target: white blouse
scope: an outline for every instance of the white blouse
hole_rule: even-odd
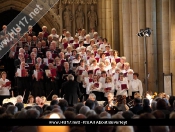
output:
[[[0,95],[10,95],[9,89],[10,91],[11,87],[11,86],[2,87],[2,85],[5,85],[7,81],[8,82],[10,81],[7,79],[3,80],[1,77],[0,82]]]

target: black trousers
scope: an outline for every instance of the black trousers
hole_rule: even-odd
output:
[[[10,95],[0,95],[0,104],[2,107],[3,100],[7,98],[10,98]]]

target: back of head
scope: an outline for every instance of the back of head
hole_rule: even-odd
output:
[[[160,110],[156,110],[152,113],[156,118],[157,119],[165,119],[165,114]]]
[[[140,115],[139,119],[156,119],[155,116],[149,113],[144,113]]]
[[[27,115],[26,111],[27,113],[27,110],[23,109],[24,110],[20,111],[16,118],[17,119],[26,119]]]
[[[95,107],[95,111],[99,116],[100,113],[105,111],[104,107],[100,106],[96,106],[98,107]]]
[[[96,115],[96,112],[94,110],[90,110],[86,113],[86,117],[88,117],[92,115]]]
[[[50,103],[50,105],[58,105],[59,101],[58,103],[58,100],[52,100]]]
[[[68,119],[75,119],[76,115],[74,112],[70,111],[65,111],[64,114],[65,118]]]
[[[79,112],[81,114],[86,115],[86,113],[91,109],[87,106],[82,106]]]
[[[88,99],[85,104],[87,106],[91,109],[94,109],[95,105],[95,102],[91,100]]]
[[[86,119],[87,117],[85,115],[81,114],[77,114],[75,118],[76,119]]]
[[[0,107],[0,115],[4,113],[5,113],[6,109],[5,107]]]
[[[8,114],[16,115],[14,114],[18,112],[18,108],[16,106],[12,105],[8,106],[8,107],[6,111],[7,115]]]
[[[113,115],[112,114],[112,119],[125,119],[122,115],[122,113],[118,112],[117,114]]]
[[[117,126],[116,132],[134,132],[134,130],[133,126]]]
[[[80,110],[83,105],[84,107],[84,104],[82,103],[78,103],[75,105],[76,113],[79,114],[79,110]]]
[[[103,112],[98,116],[102,119],[110,119],[111,118],[111,114],[109,114],[109,113],[105,111]]]
[[[169,127],[167,126],[150,126],[150,128],[151,132],[169,132]]]
[[[140,98],[134,98],[134,104],[138,104],[142,102],[141,101]]]
[[[167,108],[167,104],[165,100],[163,99],[161,99],[157,101],[157,109],[160,110],[166,110]]]
[[[60,99],[58,104],[63,112],[67,109],[68,105],[68,103],[65,99],[61,99],[61,101]]]
[[[38,110],[34,109],[31,109],[27,110],[26,114],[28,115],[26,116],[28,120],[29,119],[35,119],[39,118],[40,114],[40,112]]]
[[[152,101],[151,103],[151,107],[153,111],[157,109],[157,101]]]
[[[18,111],[21,111],[22,108],[24,108],[24,104],[19,102],[20,103],[16,103],[15,105],[18,109]]]
[[[122,114],[122,116],[126,119],[131,119],[134,115],[132,111],[124,111]]]
[[[149,99],[145,98],[143,101],[143,106],[145,107],[146,106],[150,106],[150,102]]]

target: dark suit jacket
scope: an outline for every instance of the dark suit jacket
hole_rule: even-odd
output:
[[[78,82],[74,81],[70,81],[72,80],[68,81],[62,84],[61,94],[62,98],[64,94],[64,99],[67,100],[67,101],[69,105],[73,105],[77,103],[78,103],[78,98],[82,95],[80,91],[79,84]]]
[[[20,66],[21,61],[18,59],[17,58],[14,62],[14,66],[17,67],[19,64]]]

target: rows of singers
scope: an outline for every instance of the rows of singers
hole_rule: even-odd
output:
[[[104,100],[108,93],[112,92],[118,95],[132,96],[134,92],[138,92],[142,95],[143,90],[142,86],[142,82],[138,78],[138,74],[133,71],[130,67],[130,64],[126,61],[126,57],[119,57],[117,51],[112,49],[106,38],[99,37],[98,33],[93,30],[88,35],[84,29],[78,31],[75,37],[72,37],[69,31],[63,30],[63,35],[58,35],[53,28],[50,35],[47,31],[47,27],[43,26],[42,30],[36,38],[31,26],[30,26],[28,31],[24,36],[20,38],[20,41],[15,41],[15,38],[12,44],[14,45],[10,50],[6,56],[6,60],[7,62],[5,66],[8,72],[9,78],[12,81],[15,75],[15,79],[14,86],[16,84],[19,94],[25,96],[23,97],[28,97],[29,93],[35,96],[47,95],[45,96],[49,99],[54,94],[61,96],[63,96],[60,90],[63,82],[67,81],[66,78],[68,74],[73,74],[80,85],[80,89],[84,96],[85,99],[89,93],[93,92],[97,96],[97,100]]]

